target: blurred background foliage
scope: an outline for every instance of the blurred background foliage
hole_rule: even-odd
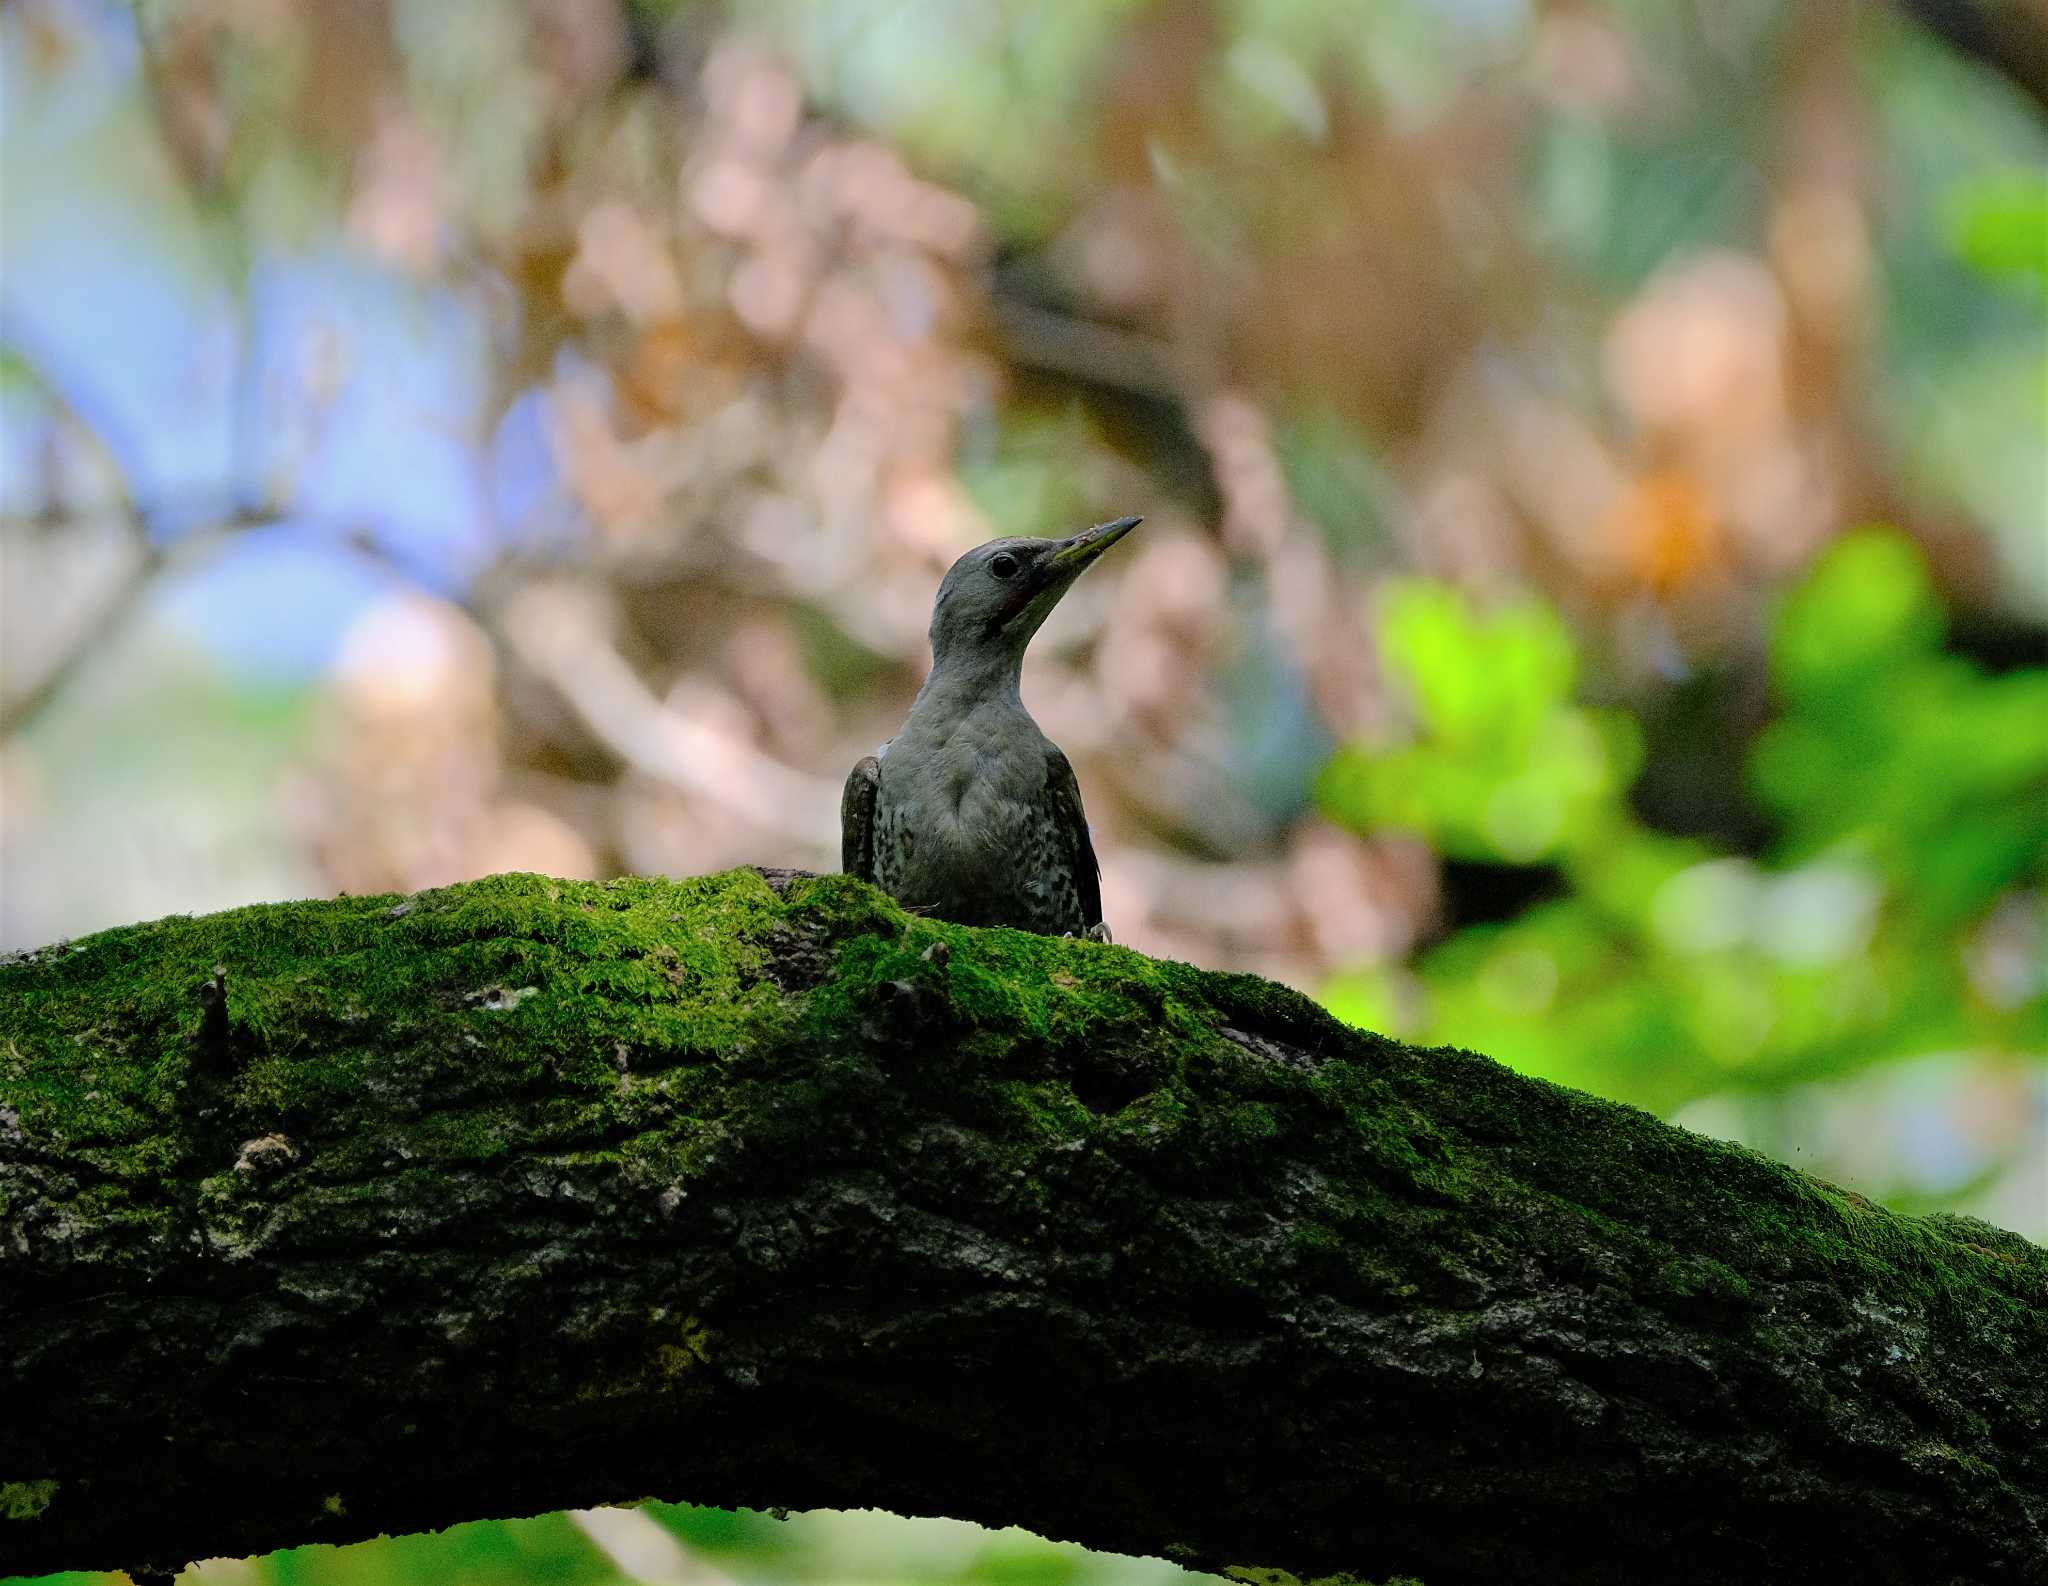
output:
[[[1223,1578],[1189,1572],[1162,1560],[1093,1553],[1074,1544],[1053,1543],[1016,1528],[999,1531],[943,1519],[907,1520],[877,1511],[777,1514],[647,1502],[637,1507],[560,1513],[526,1520],[469,1523],[436,1534],[389,1538],[343,1547],[308,1546],[252,1561],[211,1560],[181,1574],[182,1586],[493,1586],[542,1581],[554,1586],[833,1586],[1227,1586]],[[127,1579],[75,1573],[39,1578],[38,1586],[93,1586]]]
[[[1026,698],[1081,771],[1118,938],[1143,950],[1279,976],[1371,1027],[1461,1045],[1757,1146],[1897,1206],[1968,1209],[2039,1238],[2048,1232],[2048,13],[2034,0],[1384,0],[962,1],[12,0],[0,9],[0,947],[273,896],[414,889],[514,867],[578,876],[835,862],[838,779],[898,722],[923,672],[930,593],[957,552],[997,533],[1054,534],[1133,510],[1147,527],[1078,588],[1033,650]],[[218,1581],[1140,1581],[1153,1566],[945,1524],[650,1507],[204,1567]]]

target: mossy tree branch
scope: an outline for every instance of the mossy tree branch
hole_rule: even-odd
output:
[[[0,1572],[146,1566],[649,1495],[749,1506],[870,1506],[979,1519],[1203,1565],[1429,1581],[2040,1581],[2048,1569],[2048,1255],[1968,1219],[1897,1217],[1779,1165],[1456,1051],[1417,1052],[1338,1025],[1292,992],[1099,945],[913,920],[858,883],[742,871],[698,880],[572,884],[514,875],[415,896],[273,906],[117,930],[0,968]]]

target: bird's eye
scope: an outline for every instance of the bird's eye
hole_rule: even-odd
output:
[[[1017,558],[1008,553],[999,553],[990,559],[989,569],[993,575],[999,579],[1009,579],[1018,571],[1019,565]]]

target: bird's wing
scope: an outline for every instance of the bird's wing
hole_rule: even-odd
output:
[[[848,776],[842,798],[842,869],[848,874],[872,883],[875,879],[874,850],[874,819],[879,778],[879,760],[873,755],[859,761]]]
[[[1092,844],[1075,774],[1065,754],[1056,746],[1048,745],[1046,796],[1054,816],[1054,831],[1067,834],[1071,847],[1068,858],[1081,903],[1084,928],[1091,932],[1102,925],[1099,866]]]

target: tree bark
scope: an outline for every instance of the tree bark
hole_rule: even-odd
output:
[[[1292,991],[1096,944],[917,920],[850,880],[742,871],[702,879],[581,884],[512,875],[420,895],[261,907],[110,932],[0,967],[0,1572],[144,1567],[647,1496],[756,1507],[874,1506],[1004,1524],[1203,1567],[1458,1582],[2048,1581],[2048,1253],[1972,1219],[1897,1216],[1781,1165],[1455,1050],[1417,1051],[1338,1024]]]

